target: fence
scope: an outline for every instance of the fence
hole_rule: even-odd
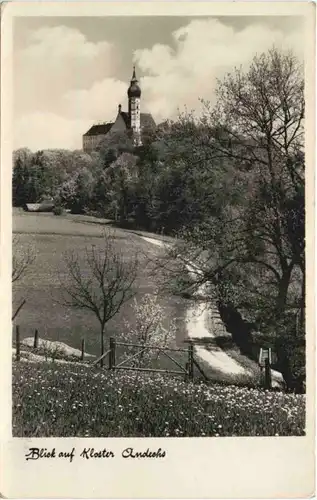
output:
[[[118,342],[111,336],[109,345],[109,349],[89,365],[95,367],[99,362],[102,368],[104,364],[104,360],[108,357],[108,369],[113,371],[116,370],[127,370],[145,372],[151,372],[164,373],[174,375],[183,375],[186,381],[193,381],[194,377],[194,370],[195,366],[206,382],[209,379],[197,360],[194,354],[194,344],[190,341],[187,349],[183,348],[179,348],[161,347],[153,345],[147,345],[122,342]],[[174,370],[153,368],[149,368],[138,366],[132,366],[127,363],[137,359],[145,350],[155,350],[164,355],[179,368]],[[116,362],[117,346],[122,347],[136,348],[137,352],[122,361]],[[263,365],[264,369],[265,387],[270,389],[272,384],[271,375],[270,360],[266,358]],[[20,361],[21,355],[20,326],[16,325],[16,361]],[[177,352],[187,353],[187,361],[184,366],[177,360],[168,353]],[[85,339],[81,339],[81,351],[80,360],[85,361]],[[39,332],[35,329],[33,347],[37,349],[39,342]]]
[[[153,372],[164,373],[174,375],[183,375],[185,380],[192,381],[194,378],[194,367],[196,367],[205,380],[209,379],[195,358],[194,353],[194,346],[190,342],[187,348],[181,348],[161,347],[153,345],[149,345],[121,342],[117,342],[112,336],[110,339],[109,349],[94,361],[91,364],[92,367],[96,366],[99,362],[102,368],[105,358],[108,357],[108,370],[129,370],[147,372]],[[137,359],[141,354],[148,350],[155,350],[162,354],[175,364],[178,369],[172,370],[167,369],[149,368],[138,366],[132,366],[127,363]],[[136,348],[137,352],[117,364],[116,358],[118,345],[120,347]],[[21,349],[20,328],[17,324],[15,332],[16,361],[20,361],[21,357]],[[187,361],[184,366],[169,353],[186,353]],[[39,331],[35,328],[33,347],[36,350],[39,346]],[[85,361],[85,339],[81,339],[81,351],[80,360]]]
[[[16,361],[20,361],[21,357],[21,345],[20,330],[20,326],[16,324],[15,333],[15,338],[16,356]],[[39,347],[39,333],[38,329],[35,329],[34,334],[33,348],[36,349]],[[86,360],[85,359],[85,340],[84,337],[81,341],[81,353],[79,359],[82,361]]]
[[[192,343],[189,344],[187,349],[166,347],[161,347],[149,344],[149,345],[121,342],[117,342],[112,336],[110,339],[109,349],[91,364],[95,367],[99,362],[103,367],[103,360],[108,356],[108,370],[127,370],[145,372],[151,372],[164,373],[174,375],[184,375],[185,380],[192,381],[194,378],[194,367],[196,367],[206,381],[209,379],[195,358],[194,353],[194,348]],[[130,362],[139,358],[147,350],[157,351],[174,363],[178,370],[152,368],[148,368],[140,366],[131,366]],[[117,364],[116,359],[117,347],[123,347],[134,348],[137,352]],[[187,353],[187,362],[184,366],[169,353]]]

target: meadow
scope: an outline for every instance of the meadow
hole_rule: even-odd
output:
[[[49,358],[38,348],[22,345],[21,361],[13,363],[13,435],[21,437],[95,437],[108,436],[121,437],[250,436],[303,435],[305,431],[305,396],[262,390],[259,368],[236,351],[230,353],[252,373],[249,377],[219,372],[198,359],[208,378],[208,385],[195,370],[193,382],[185,382],[183,376],[171,376],[155,373],[147,374],[128,371],[110,371],[96,367],[84,363],[61,363],[60,356]],[[86,342],[86,352],[98,357],[100,349],[99,326],[95,316],[88,311],[67,309],[60,301],[60,281],[65,275],[63,253],[74,249],[82,259],[86,247],[92,244],[102,246],[104,222],[67,215],[60,217],[49,214],[28,214],[16,212],[13,219],[13,232],[18,235],[20,245],[25,248],[31,245],[37,258],[27,273],[13,288],[13,309],[25,298],[26,302],[15,323],[20,326],[21,339],[34,336],[34,328],[38,329],[40,339],[63,342],[74,348],[80,349],[82,337]],[[141,298],[145,293],[154,294],[157,289],[157,277],[148,263],[148,257],[155,258],[161,250],[132,232],[116,229],[115,240],[127,260],[136,251],[141,263],[136,285],[136,298]],[[185,316],[189,303],[184,297],[160,296],[167,327],[171,317],[177,319],[176,335],[169,342],[170,347],[185,347],[187,338]],[[120,337],[128,321],[133,327],[134,313],[131,302],[125,304],[120,311],[107,325],[106,336]],[[151,368],[177,369],[172,361],[162,355],[150,363]],[[188,360],[186,352],[172,354],[183,367]],[[118,348],[117,363],[126,354]],[[25,360],[26,353],[37,355],[33,359]],[[130,342],[134,340],[126,330],[125,339]]]
[[[100,349],[99,324],[93,314],[84,310],[73,310],[65,307],[60,300],[60,281],[65,275],[64,253],[73,249],[83,259],[85,248],[91,245],[102,246],[104,222],[98,220],[92,223],[93,219],[88,217],[67,215],[59,217],[49,214],[33,214],[15,210],[13,217],[13,232],[18,236],[20,245],[26,248],[31,245],[37,258],[24,277],[13,286],[13,309],[15,310],[22,300],[27,300],[14,323],[20,325],[21,339],[35,335],[33,330],[38,329],[40,338],[64,342],[73,347],[80,349],[81,339],[85,338],[87,353],[98,355]],[[137,253],[141,264],[136,286],[136,299],[140,298],[146,293],[153,294],[156,290],[156,277],[146,265],[147,256],[154,258],[160,252],[159,248],[147,242],[132,232],[116,229],[116,241],[125,258],[129,259],[133,252]],[[159,298],[166,312],[166,324],[168,328],[168,318],[175,317],[178,326],[173,346],[181,346],[186,335],[185,330],[184,313],[187,306],[186,299],[168,296]],[[127,302],[118,313],[107,325],[106,330],[107,337],[123,333],[124,322],[128,321],[132,326],[134,318],[131,302]]]
[[[60,366],[56,363],[30,363],[22,361],[13,365],[13,435],[17,437],[101,437],[105,436],[120,437],[183,437],[193,436],[210,437],[233,436],[299,436],[305,434],[305,396],[229,385],[194,383],[187,383],[182,380],[158,374],[151,375],[127,372],[116,372],[102,371],[78,365]]]
[[[60,301],[60,280],[66,277],[63,256],[65,252],[73,250],[83,259],[86,247],[92,245],[101,246],[103,241],[103,232],[108,221],[82,215],[78,216],[69,214],[58,216],[48,213],[28,213],[14,208],[13,217],[13,232],[18,238],[21,248],[31,247],[35,254],[35,262],[30,267],[24,277],[13,285],[13,311],[25,298],[26,302],[15,321],[14,326],[19,325],[21,339],[33,337],[35,329],[38,329],[40,339],[63,342],[76,349],[81,349],[81,339],[85,339],[86,352],[96,356],[100,355],[100,342],[99,323],[92,312],[85,310],[67,308]],[[145,240],[141,236],[149,236],[149,233],[136,232],[115,228],[116,243],[127,259],[136,251],[140,260],[140,267],[136,287],[136,300],[140,299],[146,294],[154,294],[157,289],[157,276],[147,259],[154,259],[162,252],[161,248]],[[176,328],[175,337],[169,339],[168,347],[185,348],[187,337],[186,312],[191,303],[185,297],[160,294],[159,301],[163,308],[165,328],[169,327],[171,318],[175,319]],[[120,311],[106,326],[106,340],[111,336],[118,338],[123,334],[128,342],[136,341],[130,334],[126,322],[130,324],[133,330],[135,319],[132,300],[123,305]],[[200,363],[210,380],[231,383],[247,384],[253,386],[259,385],[259,370],[254,362],[251,371],[253,377],[244,377],[239,381],[235,375],[222,373],[200,359]],[[157,359],[152,359],[151,366],[155,368],[176,370],[175,364],[165,356],[161,356]],[[184,367],[188,359],[186,353],[174,353],[173,357]],[[117,359],[120,362],[126,354],[123,348],[118,348]],[[243,356],[231,349],[232,356],[239,356],[241,362],[247,361]],[[44,354],[35,350],[34,354]],[[196,369],[195,377],[200,377]]]

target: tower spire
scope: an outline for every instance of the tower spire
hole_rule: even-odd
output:
[[[141,91],[138,80],[137,81],[136,75],[135,66],[133,66],[133,72],[132,76],[128,90],[128,95],[129,99],[133,97],[140,98],[141,94]]]
[[[141,143],[140,133],[141,131],[141,123],[140,106],[141,90],[136,77],[135,66],[134,64],[132,78],[130,82],[130,85],[128,89],[129,107],[129,112],[130,126],[133,132],[134,140],[135,144],[140,145]]]

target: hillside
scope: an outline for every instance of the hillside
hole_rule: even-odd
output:
[[[100,347],[98,323],[91,312],[83,310],[72,310],[60,304],[60,279],[64,279],[65,267],[63,256],[67,251],[73,250],[83,259],[86,247],[93,245],[101,248],[104,228],[104,222],[95,219],[69,215],[57,217],[52,214],[31,214],[15,211],[13,219],[13,232],[18,236],[20,245],[24,248],[30,246],[34,249],[36,260],[24,277],[13,286],[13,309],[17,307],[22,299],[26,299],[26,304],[22,309],[15,323],[20,325],[21,338],[34,336],[34,330],[38,329],[40,338],[64,342],[73,347],[80,349],[81,339],[85,337],[87,352],[98,355]],[[157,288],[155,276],[146,264],[146,256],[155,257],[159,249],[145,241],[137,235],[120,229],[116,229],[116,244],[128,260],[132,254],[137,253],[141,264],[136,286],[136,300],[140,299],[145,293],[154,294]],[[181,345],[185,337],[185,325],[184,321],[187,304],[181,297],[160,297],[160,302],[164,308],[166,318],[175,317],[178,325],[175,345]],[[119,313],[107,325],[108,336],[123,332],[123,319],[133,325],[133,312],[130,302],[123,306]],[[166,326],[170,323],[167,319]]]

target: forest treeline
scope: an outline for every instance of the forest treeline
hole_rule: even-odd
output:
[[[273,50],[256,57],[248,69],[236,69],[219,82],[214,102],[201,102],[201,115],[185,112],[176,121],[163,123],[155,130],[143,132],[143,146],[134,149],[129,138],[122,134],[113,135],[101,143],[96,151],[90,154],[79,151],[51,150],[33,152],[21,148],[14,153],[13,185],[13,204],[18,207],[50,195],[58,206],[70,209],[74,213],[91,213],[142,229],[177,236],[175,255],[182,255],[184,261],[195,261],[200,270],[196,277],[185,278],[185,268],[177,280],[177,286],[192,290],[205,282],[211,284],[223,316],[241,348],[246,354],[252,355],[251,346],[258,331],[275,346],[279,363],[289,387],[301,391],[305,380],[305,286],[304,91],[303,67],[293,54]],[[242,316],[242,327],[237,327]]]

